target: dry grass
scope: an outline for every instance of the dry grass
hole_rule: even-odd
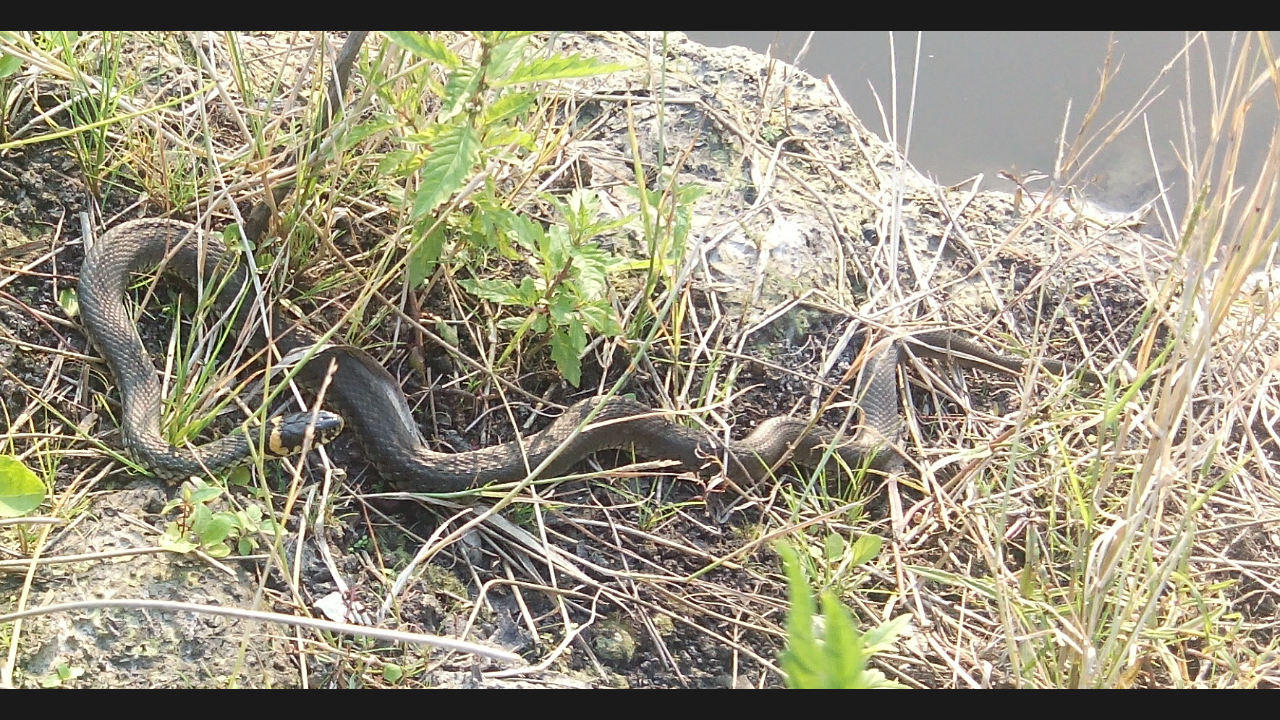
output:
[[[531,667],[484,669],[488,679],[582,677],[593,683],[775,685],[787,604],[772,542],[785,537],[800,547],[815,586],[836,589],[866,626],[909,612],[915,618],[897,653],[878,659],[889,678],[922,687],[1251,687],[1280,685],[1276,606],[1280,590],[1277,406],[1277,290],[1266,271],[1275,261],[1278,143],[1247,177],[1235,138],[1263,104],[1280,106],[1280,81],[1266,36],[1245,36],[1214,89],[1214,114],[1182,152],[1192,204],[1166,242],[1064,213],[1053,192],[1016,212],[1007,198],[917,185],[890,149],[867,139],[845,108],[823,108],[850,127],[850,138],[806,135],[802,124],[813,110],[784,91],[788,69],[775,64],[751,107],[731,106],[675,62],[634,73],[653,94],[588,84],[553,87],[527,123],[538,150],[494,159],[437,216],[458,219],[491,187],[507,208],[550,221],[536,190],[639,184],[652,192],[617,212],[645,211],[637,242],[658,258],[613,297],[629,339],[598,339],[590,346],[586,393],[625,387],[716,432],[781,410],[844,417],[856,329],[875,328],[879,342],[917,325],[953,324],[1027,353],[1080,358],[1109,379],[1098,393],[1035,370],[1017,384],[915,362],[903,370],[907,449],[916,466],[882,486],[828,491],[820,476],[755,488],[663,476],[651,464],[556,480],[449,496],[368,492],[376,479],[337,481],[360,463],[321,452],[234,502],[274,508],[290,536],[264,540],[259,605],[311,615],[320,594],[303,575],[303,546],[319,554],[322,579],[385,628],[422,630],[519,650]],[[289,297],[335,339],[366,347],[406,382],[430,438],[485,444],[531,431],[541,410],[577,397],[548,375],[548,351],[534,339],[510,354],[501,309],[463,292],[457,278],[515,275],[528,269],[457,239],[420,289],[413,288],[407,202],[417,183],[386,171],[404,136],[430,125],[432,69],[372,38],[338,125],[321,133],[314,111],[325,91],[317,36],[100,36],[79,38],[69,55],[20,37],[0,39],[29,69],[8,79],[0,173],[8,156],[69,148],[92,199],[83,215],[43,216],[55,239],[49,251],[15,262],[0,255],[0,304],[25,321],[0,335],[21,361],[3,363],[7,446],[51,484],[49,515],[72,521],[120,468],[93,366],[74,325],[49,303],[75,279],[76,237],[139,213],[168,213],[221,228],[269,185],[298,180],[281,211],[281,242],[259,251],[264,303]],[[763,307],[747,311],[707,286],[707,252],[680,252],[678,210],[697,207],[691,243],[719,244],[737,227],[754,240],[772,216],[819,216],[832,237],[857,238],[870,225],[879,243],[842,242],[837,286],[771,301],[764,253],[751,294]],[[386,683],[392,664],[414,682],[443,683],[469,659],[366,646],[302,629],[288,639],[300,674],[263,682],[237,666],[245,684]],[[683,138],[696,115],[732,150],[723,182],[696,201],[652,168],[654,127],[671,133],[666,162],[696,164],[702,147]],[[1057,173],[1066,186],[1138,113],[1102,122],[1089,110]],[[49,524],[23,533],[0,527],[0,562],[52,555],[67,532]],[[868,532],[884,537],[884,550],[868,564],[851,564],[847,548]],[[633,60],[659,48],[613,35],[593,41]],[[9,675],[31,650],[21,625],[8,625]],[[20,576],[12,610],[31,606],[39,569]],[[317,162],[295,162],[294,148],[336,147]],[[201,328],[156,347],[199,347]],[[188,366],[192,351],[173,349],[160,367]],[[42,287],[43,307],[5,288]],[[72,114],[78,96],[113,99]],[[173,394],[218,397],[204,383]],[[456,36],[445,40],[462,55],[476,46]],[[865,225],[841,202],[856,196]],[[853,277],[867,290],[852,309]],[[628,129],[610,146],[609,123]],[[921,235],[949,249],[931,255]],[[744,183],[757,199],[737,206]]]

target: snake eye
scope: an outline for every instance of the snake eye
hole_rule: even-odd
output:
[[[344,428],[344,421],[341,416],[327,411],[321,411],[313,415],[310,411],[269,418],[264,428],[266,435],[265,452],[274,457],[285,457],[301,452],[308,428],[314,426],[313,443],[322,444],[333,440]]]

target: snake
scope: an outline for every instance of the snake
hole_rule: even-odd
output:
[[[608,449],[632,450],[639,456],[675,462],[681,469],[705,473],[719,470],[734,480],[757,481],[770,476],[786,461],[817,469],[834,463],[886,473],[901,469],[905,457],[897,446],[903,417],[898,405],[897,366],[909,353],[1017,376],[1033,361],[1056,375],[1066,374],[1066,365],[1055,359],[1030,360],[994,352],[950,329],[930,330],[895,339],[863,362],[854,391],[860,420],[841,433],[789,415],[765,419],[743,439],[731,440],[691,428],[641,402],[617,395],[586,398],[573,404],[543,430],[517,440],[465,452],[449,453],[432,450],[416,423],[398,381],[371,355],[351,345],[317,346],[319,337],[270,306],[268,326],[280,334],[271,339],[282,356],[313,350],[296,375],[303,383],[317,388],[328,381],[323,403],[332,409],[269,417],[258,429],[245,425],[207,444],[174,446],[161,433],[162,386],[124,301],[132,275],[157,269],[213,294],[213,308],[231,315],[252,280],[245,263],[218,238],[185,221],[148,217],[118,224],[87,246],[77,288],[83,330],[105,360],[118,385],[122,402],[120,426],[125,447],[140,465],[161,478],[176,479],[216,472],[244,461],[257,450],[274,457],[297,453],[307,440],[324,443],[348,426],[356,433],[367,459],[390,484],[410,490],[437,493],[464,491],[494,483],[521,481],[541,466],[541,477],[558,477],[595,452]],[[266,332],[256,331],[255,344],[267,343]],[[1096,374],[1084,370],[1086,379],[1098,383]]]

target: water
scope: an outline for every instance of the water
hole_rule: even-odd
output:
[[[1155,167],[1159,169],[1177,215],[1189,195],[1177,157],[1187,155],[1185,137],[1189,135],[1203,146],[1209,115],[1206,44],[1221,88],[1233,45],[1230,32],[1211,33],[1195,41],[1182,60],[1161,77],[1162,69],[1178,55],[1190,37],[1181,32],[962,32],[896,33],[893,38],[897,65],[897,130],[894,134],[890,36],[883,32],[814,32],[798,66],[818,77],[830,75],[863,123],[883,137],[897,136],[913,165],[942,184],[956,184],[982,173],[984,188],[1013,190],[1012,182],[997,177],[1002,171],[1019,177],[1054,173],[1065,116],[1067,144],[1074,142],[1097,91],[1111,40],[1113,78],[1085,137],[1132,109],[1152,84],[1151,101],[1137,121],[1084,165],[1073,163],[1061,175],[1093,201],[1111,209],[1132,210],[1157,195]],[[808,32],[743,31],[739,32],[688,31],[689,38],[709,46],[744,45],[792,62],[810,36]],[[1261,110],[1272,118],[1252,118],[1244,148],[1258,158],[1264,153],[1275,112],[1273,103]],[[907,124],[918,39],[920,51],[914,110],[908,146]],[[1188,119],[1195,125],[1193,134],[1182,131]],[[874,94],[878,93],[886,116],[883,120]],[[1085,151],[1102,144],[1098,136]],[[1048,180],[1030,185],[1043,190]]]

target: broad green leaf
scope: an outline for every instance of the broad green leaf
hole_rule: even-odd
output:
[[[910,619],[910,615],[899,616],[864,634],[858,630],[850,613],[830,591],[822,594],[822,624],[815,623],[815,605],[795,551],[787,543],[779,543],[778,548],[787,576],[792,609],[787,621],[788,647],[778,659],[790,688],[898,688],[903,686],[886,679],[882,673],[869,666],[872,654],[892,649],[892,644]],[[830,541],[825,549],[829,552],[834,548]]]
[[[0,79],[8,76],[16,72],[22,65],[22,61],[19,57],[9,54],[0,54]]]
[[[182,531],[176,522],[170,522],[159,538],[159,546],[165,549],[182,554],[190,553],[198,547],[196,544],[190,541],[184,536]]]
[[[860,676],[867,659],[863,650],[861,637],[849,613],[831,592],[824,592],[822,598],[824,623],[823,644],[825,659],[823,677],[820,687],[840,689],[859,687]]]
[[[199,538],[202,544],[209,545],[220,543],[228,537],[236,525],[234,516],[229,513],[220,512],[212,515],[208,523],[198,529]]]
[[[264,517],[257,529],[257,531],[268,537],[275,537],[281,533],[280,525],[272,518],[268,517]]]
[[[195,504],[192,508],[190,518],[190,527],[198,536],[202,531],[213,519],[213,513],[206,504]]]
[[[519,287],[518,303],[527,307],[533,307],[541,299],[542,293],[541,286],[532,277],[524,276]]]
[[[606,337],[613,337],[621,334],[622,328],[614,308],[604,301],[595,301],[589,303],[579,304],[578,311],[585,321],[595,332]]]
[[[490,51],[486,73],[490,86],[494,85],[510,74],[521,60],[528,45],[528,36],[516,36],[504,40],[495,44]]]
[[[539,255],[546,265],[544,272],[550,278],[558,275],[568,262],[571,256],[572,245],[569,238],[567,229],[558,225],[553,225],[548,229],[539,245]]]
[[[906,629],[912,618],[911,614],[902,614],[866,632],[863,636],[867,652],[872,653],[882,652],[893,649],[895,641]]]
[[[575,313],[576,303],[575,298],[567,293],[557,292],[550,300],[548,304],[548,311],[553,321],[559,324],[565,324],[577,319],[578,317]]]
[[[201,504],[209,502],[217,498],[222,494],[222,490],[215,486],[198,487],[190,493],[186,502],[193,504]]]
[[[421,129],[421,131],[404,136],[403,141],[408,144],[433,145],[442,134],[452,126],[447,125],[433,124]]]
[[[507,92],[486,107],[483,117],[483,125],[490,126],[498,122],[521,114],[531,107],[537,98],[537,94],[530,92]]]
[[[366,138],[378,133],[395,130],[399,126],[385,118],[378,118],[356,125],[339,136],[342,148],[347,149],[353,148]]]
[[[489,127],[484,136],[484,145],[485,149],[500,148],[504,149],[513,146],[532,152],[536,150],[536,139],[532,134],[518,127],[502,127]]]
[[[779,542],[777,547],[788,581],[788,589],[791,607],[787,622],[788,641],[786,649],[778,659],[786,677],[787,685],[792,688],[813,687],[814,675],[819,663],[817,644],[813,635],[813,618],[816,608],[801,567],[799,558],[795,550],[787,542]]]
[[[410,166],[410,161],[417,157],[417,154],[408,150],[394,150],[387,153],[379,162],[377,168],[377,174],[380,176],[392,175],[401,176],[408,173]]]
[[[459,333],[454,325],[446,322],[442,318],[437,318],[434,323],[433,327],[435,334],[444,340],[445,342],[454,347],[458,347],[460,342]]]
[[[208,555],[216,559],[225,558],[231,555],[230,547],[222,542],[204,546],[203,551]]]
[[[507,218],[505,224],[513,240],[522,248],[530,252],[535,252],[545,241],[545,232],[540,224],[528,217],[511,213]]]
[[[578,387],[581,380],[581,366],[578,354],[585,348],[585,335],[580,344],[573,334],[560,327],[556,327],[553,331],[551,339],[551,355],[559,370],[566,380],[574,387]],[[580,326],[570,326],[575,327],[581,332]]]
[[[65,287],[59,292],[58,299],[58,303],[68,317],[72,318],[77,317],[79,312],[78,295],[76,289],[69,287]]]
[[[869,561],[878,555],[883,543],[883,539],[879,536],[872,533],[861,535],[853,546],[853,550],[852,565],[861,565]]]
[[[433,151],[426,159],[420,172],[421,185],[414,202],[412,217],[416,220],[429,215],[464,185],[467,178],[479,160],[480,142],[475,132],[470,126],[460,125],[439,137]]]
[[[431,216],[427,216],[420,222],[415,224],[415,235],[425,227],[429,228],[434,226],[434,230],[428,232],[420,238],[415,239],[408,261],[407,269],[408,277],[411,287],[418,288],[429,277],[434,270],[443,250],[446,237],[443,223],[436,223]]]
[[[45,485],[35,474],[16,458],[9,456],[0,456],[0,517],[18,517],[28,514],[40,506],[45,497]]]
[[[611,256],[594,244],[584,244],[573,249],[577,285],[581,296],[588,300],[595,300],[604,298],[606,294],[608,273],[616,264]]]
[[[448,123],[464,111],[478,92],[481,78],[473,67],[459,67],[453,71],[445,82],[440,108],[435,123]]]
[[[837,562],[842,558],[846,545],[843,537],[837,533],[829,533],[826,537],[824,542],[826,558],[827,562]]]
[[[434,61],[450,68],[456,68],[460,63],[458,57],[441,42],[425,34],[403,31],[383,31],[384,35],[394,43],[417,56]]]
[[[226,482],[229,486],[240,487],[249,487],[252,481],[252,474],[246,465],[241,465],[234,468],[228,473]]]
[[[493,279],[461,279],[457,282],[471,294],[479,298],[506,305],[520,304],[520,289],[510,281]]]
[[[626,65],[604,63],[594,58],[585,57],[579,54],[568,56],[556,56],[534,59],[517,67],[504,78],[491,78],[492,87],[500,87],[524,83],[536,82],[585,77],[615,72],[628,69]]]

